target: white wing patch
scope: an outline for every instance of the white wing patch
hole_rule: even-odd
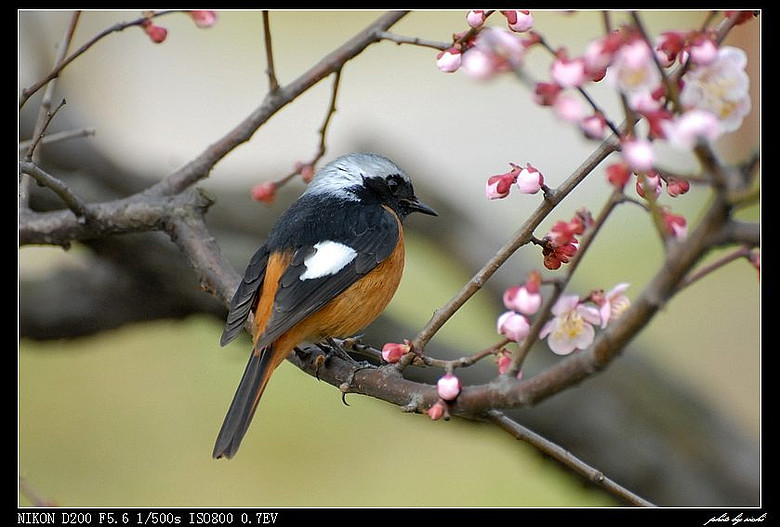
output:
[[[299,279],[303,281],[336,274],[353,260],[357,256],[357,252],[353,248],[337,242],[326,240],[328,241],[319,242],[314,245],[316,252],[304,260],[306,271],[300,275]]]

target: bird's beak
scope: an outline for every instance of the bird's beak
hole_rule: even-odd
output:
[[[438,216],[438,213],[432,208],[424,203],[420,201],[415,197],[404,201],[404,205],[407,207],[410,212],[419,212],[425,214],[434,216]]]

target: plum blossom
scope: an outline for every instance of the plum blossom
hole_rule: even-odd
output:
[[[426,412],[429,417],[433,420],[438,420],[444,417],[446,421],[448,414],[446,404],[442,399],[438,399]]]
[[[521,64],[525,53],[525,46],[518,36],[510,30],[492,27],[485,27],[477,36],[472,47],[465,51],[461,60],[461,67],[468,75],[481,80],[492,78],[496,74],[512,70]]]
[[[569,123],[580,123],[585,116],[585,110],[579,98],[572,93],[564,92],[556,97],[552,105],[555,115],[560,119]]]
[[[502,13],[507,19],[508,26],[512,31],[519,32],[525,32],[530,30],[533,26],[533,17],[528,10],[511,10],[507,11],[502,11]]]
[[[629,287],[629,283],[620,283],[607,293],[600,292],[596,294],[592,295],[592,299],[597,303],[601,321],[601,328],[605,328],[608,324],[618,319],[630,306],[630,301],[624,293]]]
[[[519,342],[526,338],[530,330],[530,325],[526,317],[513,311],[508,311],[499,316],[497,323],[497,332],[514,342]]]
[[[462,52],[456,47],[451,47],[450,49],[442,51],[437,55],[436,66],[442,71],[446,73],[451,73],[456,71],[460,68],[462,60]]]
[[[207,28],[212,26],[216,23],[217,19],[217,15],[215,11],[207,10],[194,10],[190,11],[190,15],[195,23],[199,28]]]
[[[451,373],[447,373],[437,381],[437,392],[439,396],[442,399],[446,401],[451,401],[458,397],[461,390],[461,382],[458,377]]]
[[[745,52],[738,47],[724,46],[718,49],[716,58],[708,64],[696,66],[682,76],[683,87],[680,93],[680,101],[686,109],[694,108],[711,112],[720,123],[723,132],[732,132],[740,127],[745,117],[751,111],[751,102],[749,92],[750,81],[745,69],[748,60]]]
[[[404,341],[404,343],[388,343],[384,344],[381,354],[384,361],[390,363],[395,363],[399,361],[401,357],[411,350],[411,346],[408,341]]]
[[[544,184],[544,178],[541,172],[529,163],[527,163],[525,167],[522,168],[516,165],[512,165],[515,171],[517,169],[516,184],[522,193],[534,194],[540,190]]]
[[[679,150],[691,150],[700,139],[713,141],[721,135],[722,131],[721,124],[712,112],[693,108],[672,119],[664,121],[661,125],[665,139],[670,145]]]
[[[668,234],[678,240],[684,239],[687,235],[687,222],[684,216],[674,214],[667,210],[661,210],[661,216]]]
[[[532,315],[537,312],[541,305],[542,299],[540,292],[541,274],[537,271],[532,271],[529,275],[525,283],[520,286],[514,286],[507,289],[503,296],[503,301],[506,308],[527,315]]]
[[[653,148],[651,142],[645,139],[627,139],[622,142],[621,149],[623,158],[631,170],[636,171],[647,171],[653,168],[654,157]]]
[[[607,80],[622,91],[631,94],[639,92],[652,92],[661,81],[660,74],[655,64],[652,52],[643,39],[637,39],[625,44],[618,49],[614,56],[611,64],[607,70]]]
[[[552,312],[555,316],[545,324],[540,333],[540,338],[548,338],[548,345],[553,352],[560,355],[567,355],[578,349],[584,349],[591,345],[595,337],[595,331],[593,324],[601,324],[601,316],[595,307],[582,304],[577,295],[562,295],[553,307]]]
[[[551,78],[555,83],[564,88],[569,88],[581,86],[587,79],[585,62],[582,58],[570,59],[564,56],[556,59],[551,66]]]
[[[467,22],[470,27],[476,29],[482,26],[486,19],[486,15],[484,10],[471,10],[467,15]]]
[[[268,204],[274,203],[276,189],[276,183],[272,181],[267,181],[258,184],[253,187],[251,191],[252,199]]]

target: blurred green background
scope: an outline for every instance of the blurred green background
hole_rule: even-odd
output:
[[[24,339],[19,341],[19,474],[41,497],[65,506],[610,506],[616,502],[502,432],[463,421],[437,422],[352,394],[343,406],[339,392],[285,364],[277,371],[238,456],[229,462],[210,459],[212,444],[246,361],[248,340],[219,349],[220,320],[195,315],[184,320],[134,324],[87,338],[39,342]],[[510,78],[484,84],[436,70],[434,50],[382,42],[345,66],[338,104],[328,138],[329,156],[370,147],[395,159],[419,183],[458,208],[458,220],[479,226],[493,251],[516,228],[539,197],[521,196],[487,204],[482,195],[486,176],[507,171],[508,162],[531,162],[542,169],[551,187],[563,180],[594,147],[529,101],[527,91]],[[159,20],[170,31],[167,42],[153,46],[137,27],[109,37],[69,67],[58,84],[74,126],[94,126],[98,133],[88,141],[118,164],[160,178],[201,152],[258,105],[266,91],[260,12],[225,12],[209,30],[197,29],[184,14]],[[754,442],[760,435],[760,287],[754,270],[738,262],[695,285],[667,306],[634,343],[646,359],[689,387]],[[277,178],[314,151],[330,92],[329,79],[313,88],[218,165],[203,186],[215,192],[246,188],[263,179]],[[578,293],[628,280],[638,288],[655,272],[662,253],[645,217],[631,207],[619,211],[577,274]],[[380,12],[273,12],[271,19],[278,75],[285,84],[375,19]],[[387,313],[417,329],[468,280],[484,253],[477,253],[469,266],[411,234],[404,280]],[[43,74],[69,18],[69,12],[20,12],[20,88]],[[493,343],[500,302],[486,293],[478,295],[436,339],[475,351]],[[537,30],[576,53],[601,30],[599,13],[535,12]],[[391,29],[396,33],[441,41],[466,28],[465,11],[423,11],[411,13]],[[20,279],[44,279],[58,268],[83,265],[79,246],[69,250],[23,247],[19,255]],[[725,159],[737,161],[758,145],[759,96],[743,129],[717,145]],[[137,12],[84,12],[73,47],[113,23],[138,17]],[[597,173],[578,190],[580,196],[548,219],[568,218],[583,203],[596,211],[603,201],[604,179]],[[699,26],[702,12],[645,13],[650,31]],[[736,29],[729,41],[749,51],[751,80],[758,84],[758,23]],[[535,248],[512,259],[496,280],[519,280],[526,265],[540,266]],[[675,211],[695,214],[708,197],[694,188],[690,195],[674,202]],[[549,58],[540,53],[529,56],[529,67],[543,78]],[[684,172],[693,161],[667,151],[668,160]],[[757,220],[761,211],[757,207],[741,212],[746,219]],[[275,216],[285,207],[284,197],[269,211]],[[210,213],[237,205],[218,201]],[[604,107],[615,109],[618,101],[604,97]]]

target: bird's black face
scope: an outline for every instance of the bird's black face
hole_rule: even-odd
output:
[[[363,177],[363,186],[366,192],[364,197],[370,200],[375,200],[384,205],[391,207],[402,219],[413,212],[419,212],[430,215],[437,216],[436,211],[419,200],[416,196],[412,185],[409,179],[400,174],[391,174],[384,177]]]

